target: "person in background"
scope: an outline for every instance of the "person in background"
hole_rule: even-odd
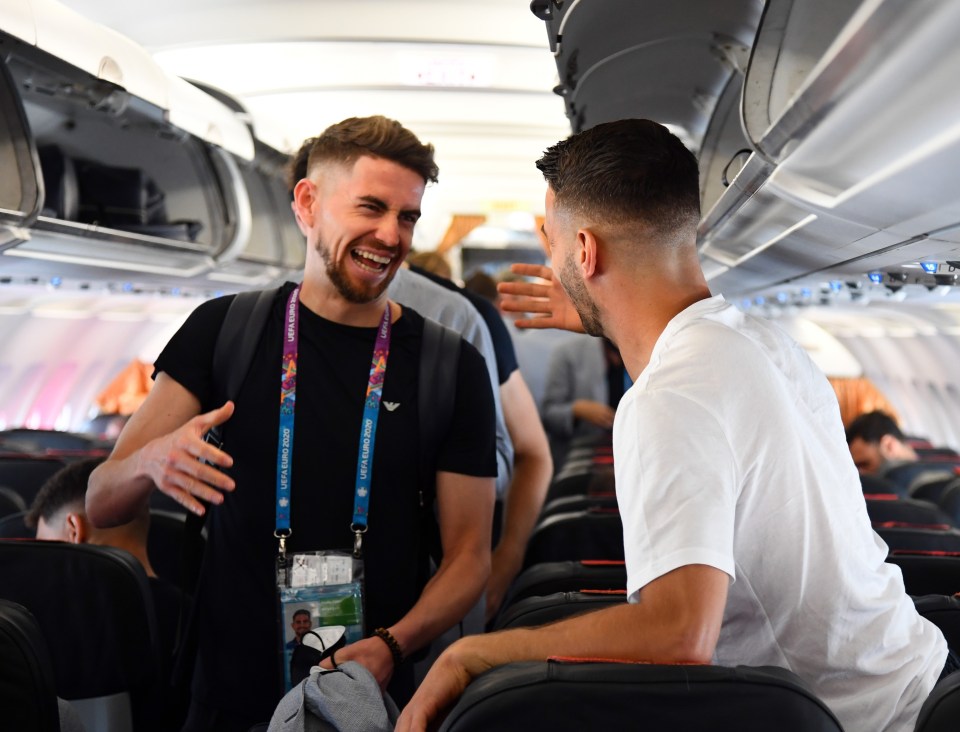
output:
[[[565,462],[571,439],[578,437],[605,438],[609,442],[617,406],[628,385],[623,362],[615,345],[607,339],[596,339],[585,335],[559,343],[553,350],[550,356],[541,412],[543,422],[549,437],[554,463],[561,467]]]
[[[148,557],[147,544],[150,521],[149,510],[143,510],[130,522],[110,528],[98,528],[86,514],[85,501],[90,474],[103,462],[103,458],[90,458],[71,463],[50,477],[39,490],[25,518],[25,523],[36,530],[36,539],[41,540],[114,547],[128,552],[139,562],[147,576],[157,625],[162,654],[160,671],[165,679],[170,679],[178,638],[178,621],[188,614],[192,601],[173,582],[157,576]],[[166,699],[170,720],[175,719],[181,722],[186,710],[186,688],[171,688]]]
[[[496,614],[511,583],[522,567],[527,544],[542,508],[553,472],[553,464],[546,435],[538,414],[536,404],[519,368],[511,337],[496,307],[486,299],[433,272],[418,267],[411,263],[410,270],[461,296],[480,314],[492,338],[499,381],[499,394],[508,435],[514,450],[512,479],[497,502],[493,538],[494,549],[490,579],[487,586],[485,616],[488,621]]]
[[[907,442],[905,437],[892,417],[883,411],[874,411],[860,415],[846,428],[846,440],[855,465],[861,474],[878,475],[894,464],[918,461],[918,455]]]

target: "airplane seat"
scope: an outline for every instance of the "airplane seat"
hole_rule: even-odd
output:
[[[943,460],[933,461],[919,461],[894,464],[879,475],[881,477],[898,485],[902,490],[906,490],[909,496],[910,488],[915,482],[919,485],[921,481],[926,481],[931,479],[936,475],[954,474],[954,470],[957,463]]]
[[[492,630],[522,627],[532,627],[552,622],[579,614],[626,603],[626,589],[619,590],[586,590],[578,592],[558,592],[547,595],[526,597],[506,607],[497,618]]]
[[[40,146],[37,150],[42,172],[45,193],[42,215],[51,218],[70,221],[77,221],[79,206],[79,195],[76,169],[73,160],[59,147],[53,144]]]
[[[186,514],[150,508],[150,525],[147,544],[147,550],[151,565],[158,576],[180,586],[183,580],[189,586],[180,588],[190,594],[194,594],[206,536],[206,528],[201,530],[199,554],[195,567],[191,568],[191,577],[182,578],[183,567],[182,554]]]
[[[912,498],[938,503],[941,495],[948,485],[957,480],[956,477],[950,474],[928,474],[925,476],[921,476],[911,483],[909,495]]]
[[[541,520],[552,515],[571,512],[595,509],[618,510],[617,498],[615,493],[605,494],[601,493],[564,496],[548,500],[544,505],[540,514]]]
[[[87,434],[48,429],[13,428],[0,432],[0,442],[5,450],[10,447],[23,449],[27,453],[42,455],[51,451],[78,452],[92,452],[108,450],[113,446],[106,441]]]
[[[726,667],[703,665],[664,665],[551,659],[545,662],[512,663],[489,670],[471,684],[440,727],[440,732],[476,732],[493,729],[503,732],[526,732],[532,729],[547,729],[560,732],[589,729],[629,729],[672,730],[680,732],[709,729],[719,732],[843,732],[838,720],[799,677],[785,669],[770,667]]]
[[[66,465],[64,461],[55,457],[27,455],[12,453],[2,453],[0,457],[0,484],[12,489],[19,494],[27,505],[31,504],[37,493],[46,480]]]
[[[578,561],[551,562],[534,565],[525,570],[514,580],[505,596],[498,617],[515,603],[530,597],[543,596],[563,592],[574,592],[584,590],[623,590],[626,585],[626,570],[624,561],[586,560]]]
[[[14,490],[0,485],[0,518],[28,510],[27,509],[26,503],[21,495]]]
[[[25,518],[27,510],[22,510],[0,518],[0,540],[5,539],[33,539],[35,536],[35,531],[26,525]]]
[[[532,533],[525,553],[524,568],[543,562],[588,559],[623,560],[624,554],[622,521],[618,510],[594,509],[552,515],[539,522]]]
[[[960,552],[960,531],[945,525],[927,527],[904,524],[897,522],[873,523],[874,530],[886,543],[891,551],[900,550],[950,552]]]
[[[915,732],[954,732],[957,727],[957,721],[960,717],[960,673],[954,673],[937,684],[922,706],[915,727]]]
[[[880,494],[889,495],[898,495],[902,497],[907,497],[906,491],[895,483],[885,478],[879,476],[867,474],[861,474],[860,477],[861,486],[864,494],[876,495]],[[920,495],[915,497],[922,498]]]
[[[917,611],[941,630],[950,648],[960,652],[960,598],[952,595],[931,594],[913,598]]]
[[[960,479],[953,479],[946,484],[937,499],[936,502],[939,507],[951,520],[954,525],[960,525]]]
[[[952,595],[960,591],[960,555],[952,555],[933,552],[929,553],[901,551],[893,551],[886,561],[900,567],[907,593],[914,596],[933,595]]]
[[[892,500],[872,498],[867,494],[866,499],[867,512],[871,521],[876,523],[895,522],[924,525],[945,524],[956,526],[955,521],[935,504],[927,501],[903,498]]]
[[[165,718],[159,637],[149,582],[139,562],[126,552],[110,547],[68,544],[59,542],[21,540],[0,542],[0,596],[28,608],[50,645],[57,695],[72,702],[86,728],[100,732],[154,732],[163,726]]]
[[[5,600],[0,600],[0,711],[0,719],[5,729],[41,732],[60,732],[60,718],[52,662],[46,641],[35,618],[24,606]]]

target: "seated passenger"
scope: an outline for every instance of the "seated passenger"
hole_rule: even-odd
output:
[[[531,300],[516,307],[541,314],[524,322],[543,328],[569,324],[616,343],[634,383],[618,406],[613,438],[617,498],[623,521],[628,603],[531,629],[523,628],[460,639],[439,658],[398,721],[397,732],[421,731],[436,721],[477,675],[497,665],[559,656],[633,661],[786,667],[800,676],[837,716],[846,732],[908,732],[914,729],[921,706],[940,678],[958,667],[939,628],[918,614],[898,568],[884,562],[888,551],[870,527],[857,474],[847,452],[835,392],[808,355],[772,322],[745,314],[710,291],[697,254],[696,235],[700,214],[699,178],[696,157],[667,128],[647,120],[623,120],[595,126],[549,148],[538,164],[548,182],[544,230],[551,244],[553,269],[522,265],[517,272],[556,279],[552,284],[515,283],[508,289]]]
[[[860,474],[879,475],[894,464],[918,461],[918,456],[911,446],[905,441],[905,437],[892,417],[883,411],[875,411],[859,415],[846,429],[846,439],[851,455]]]
[[[129,552],[142,565],[149,582],[161,646],[164,677],[168,678],[173,666],[173,658],[177,643],[177,632],[180,615],[188,609],[190,602],[175,584],[156,575],[150,562],[147,551],[147,540],[150,520],[147,510],[128,523],[109,528],[97,528],[87,516],[85,502],[89,476],[96,467],[103,462],[103,458],[92,458],[69,464],[55,474],[42,486],[25,518],[27,525],[36,529],[36,539],[114,547]],[[183,705],[184,699],[171,699],[171,704]],[[169,710],[174,715],[184,713],[184,709]]]
[[[577,437],[610,437],[616,408],[624,393],[626,384],[624,366],[617,348],[609,340],[581,337],[568,340],[555,347],[550,357],[541,411],[542,417],[550,442],[554,463],[561,468],[566,459],[570,441]]]

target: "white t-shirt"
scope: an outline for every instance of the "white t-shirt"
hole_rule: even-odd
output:
[[[904,590],[900,568],[885,563],[887,547],[871,528],[856,469],[847,449],[837,399],[829,383],[802,348],[771,323],[745,315],[718,296],[694,304],[672,319],[656,343],[649,364],[619,404],[614,429],[616,488],[624,524],[628,595],[634,603],[642,586],[673,569],[693,563],[714,566],[730,576],[731,583],[714,661],[721,665],[775,665],[795,671],[835,713],[847,732],[907,732],[913,730],[920,708],[941,673],[948,649],[940,630],[919,615]]]

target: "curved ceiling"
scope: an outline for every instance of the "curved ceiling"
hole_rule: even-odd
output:
[[[551,91],[558,81],[543,25],[522,1],[488,0],[480,3],[457,0],[295,0],[170,0],[145,11],[142,3],[119,4],[108,0],[66,0],[66,6],[142,44],[167,71],[215,86],[237,98],[249,110],[257,135],[280,150],[293,151],[305,139],[342,118],[380,113],[399,120],[436,148],[441,183],[428,188],[414,246],[431,249],[440,241],[452,214],[497,214],[510,211],[543,212],[543,181],[533,163],[547,146],[570,134],[562,100]]]

